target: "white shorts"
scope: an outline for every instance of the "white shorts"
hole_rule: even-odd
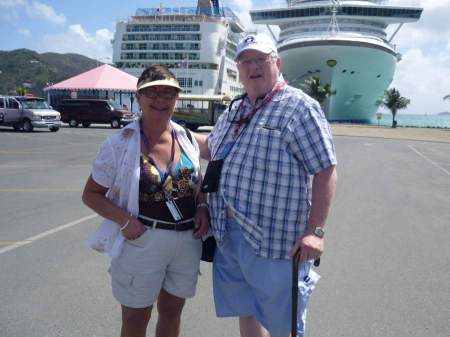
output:
[[[161,289],[165,290],[169,293],[178,297],[187,298],[194,296],[198,277],[202,245],[200,239],[195,239],[192,235],[192,230],[176,232],[171,230],[154,229],[147,229],[143,235],[135,240],[125,242],[122,254],[116,259],[112,259],[110,270],[113,295],[122,305],[133,308],[142,308],[151,306],[156,301]]]

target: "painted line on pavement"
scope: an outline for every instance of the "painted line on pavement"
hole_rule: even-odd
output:
[[[52,229],[31,237],[21,241],[17,241],[11,245],[0,249],[0,255],[7,252],[24,246],[33,243],[33,242],[43,238],[49,236],[58,232],[76,225],[85,221],[99,216],[96,214],[91,214],[91,215],[84,217],[66,224],[56,227]]]
[[[77,188],[0,188],[0,192],[81,192],[82,190],[83,189]]]
[[[411,145],[408,145],[409,148],[428,162],[434,166],[441,170],[445,173],[450,176],[450,171],[447,170],[434,161],[429,158],[425,155],[419,151]]]
[[[0,246],[4,245],[2,246],[8,245],[20,243],[27,242],[26,240],[21,241],[7,240],[0,240]]]

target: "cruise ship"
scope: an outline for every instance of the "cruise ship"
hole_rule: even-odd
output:
[[[268,26],[279,26],[280,30],[277,46],[282,62],[282,73],[289,84],[301,88],[304,81],[312,76],[320,77],[321,83],[329,83],[335,93],[324,102],[323,107],[328,120],[367,123],[372,121],[378,108],[376,103],[393,80],[397,62],[401,60],[401,56],[392,41],[404,23],[419,21],[423,9],[416,7],[393,6],[387,1],[334,0],[330,1],[318,0],[290,0],[286,7],[256,10],[251,10],[250,14],[254,24],[264,24]],[[387,37],[386,28],[390,25],[398,25],[391,35]]]
[[[238,41],[243,36],[244,28],[240,21],[230,8],[221,7],[218,0],[198,0],[197,7],[186,7],[168,8],[163,6],[156,8],[142,8],[137,10],[134,16],[117,23],[113,44],[113,62],[120,69],[138,78],[146,66],[154,63],[165,64],[174,72],[186,94],[214,95],[225,94],[232,97],[242,92],[242,86],[239,81],[237,69],[234,60]]]

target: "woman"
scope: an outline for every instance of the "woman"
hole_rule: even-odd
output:
[[[162,65],[153,65],[145,70],[138,80],[136,96],[142,112],[142,117],[110,137],[104,142],[92,166],[91,174],[86,184],[83,194],[84,203],[106,219],[109,226],[114,221],[116,230],[125,238],[119,257],[112,259],[110,270],[113,294],[122,306],[122,324],[121,337],[144,337],[154,304],[157,300],[158,318],[155,335],[160,337],[179,336],[181,314],[185,299],[194,295],[197,281],[201,249],[200,236],[208,231],[208,210],[205,195],[198,192],[201,179],[200,173],[198,144],[182,127],[171,121],[177,98],[181,89],[174,75]]]

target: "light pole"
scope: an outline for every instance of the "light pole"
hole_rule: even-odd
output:
[[[51,103],[51,93],[50,95],[51,89],[48,89],[47,91],[47,101],[49,105],[53,105]],[[52,82],[47,82],[46,85],[47,89],[48,88],[52,86],[53,86],[54,83]]]

